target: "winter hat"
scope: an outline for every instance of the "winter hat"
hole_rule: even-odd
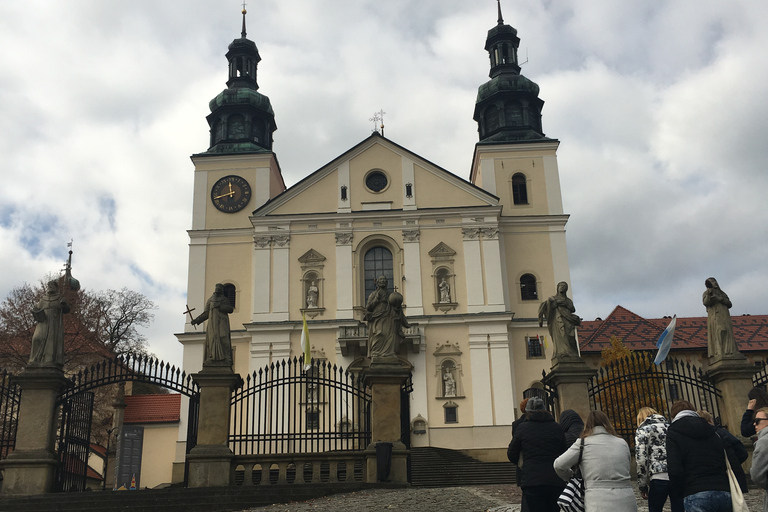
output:
[[[545,410],[545,406],[544,402],[541,398],[537,397],[531,397],[526,405],[525,412],[543,411]]]

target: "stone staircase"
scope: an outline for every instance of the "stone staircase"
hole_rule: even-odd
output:
[[[0,499],[0,511],[17,512],[107,512],[120,511],[143,512],[220,512],[239,511],[258,506],[308,500],[338,493],[352,492],[367,488],[381,488],[381,484],[374,485],[358,483],[346,484],[269,485],[253,487],[234,487],[189,489],[178,487],[153,490],[119,491],[97,491],[70,493],[59,493],[27,497],[14,498],[4,497]]]
[[[483,462],[454,450],[430,447],[411,448],[411,474],[413,486],[428,487],[438,487],[472,485],[499,484],[515,485],[515,466],[508,462]]]

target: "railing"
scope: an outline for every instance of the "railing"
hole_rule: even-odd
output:
[[[15,384],[11,382],[12,375],[7,370],[3,370],[0,374],[0,459],[4,459],[15,447],[18,416],[21,396],[21,389]]]
[[[653,365],[653,352],[632,352],[628,357],[613,362],[599,369],[597,375],[587,384],[591,408],[603,411],[609,417],[617,431],[630,445],[634,447],[634,435],[637,427],[636,420],[637,411],[644,406],[651,407],[664,414],[674,401],[683,399],[692,403],[697,409],[709,411],[718,424],[721,419],[717,400],[723,395],[701,370],[691,363],[668,357],[660,366]]]
[[[246,377],[244,385],[234,393],[231,401],[232,427],[229,438],[229,446],[236,455],[315,453],[364,450],[370,443],[371,434],[370,419],[370,392],[364,387],[360,376],[323,361],[312,360],[311,365],[304,369],[300,359],[295,358],[272,364]]]
[[[234,457],[231,468],[233,473],[231,480],[235,486],[262,486],[275,484],[346,483],[365,482],[365,455],[361,452],[331,452],[322,454],[280,454],[256,456],[252,455]]]

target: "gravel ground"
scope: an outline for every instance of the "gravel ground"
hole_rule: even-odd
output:
[[[450,512],[516,512],[520,510],[521,495],[518,487],[511,485],[488,485],[483,486],[436,488],[418,488],[369,490],[330,496],[307,501],[253,508],[242,512],[260,512],[269,511],[292,512],[315,512],[322,511],[335,512],[345,510],[358,512],[379,511]],[[760,512],[763,507],[763,492],[755,488],[745,496],[751,512]],[[639,493],[635,487],[639,512],[648,512],[647,501],[641,499]],[[664,511],[670,511],[668,504]]]

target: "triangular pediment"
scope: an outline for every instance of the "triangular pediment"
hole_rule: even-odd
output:
[[[495,196],[378,134],[374,133],[369,137],[274,198],[252,213],[256,216],[324,214],[348,213],[383,210],[408,210],[446,208],[498,206],[500,200]]]
[[[452,257],[456,255],[456,251],[443,242],[439,242],[428,254],[433,258],[447,258]]]
[[[321,254],[313,249],[311,249],[305,253],[300,257],[298,259],[300,263],[307,264],[317,263],[325,261],[326,257]]]
[[[433,354],[435,356],[458,356],[462,354],[462,353],[458,345],[450,343],[450,341],[447,341],[443,344],[439,344],[438,347]]]

